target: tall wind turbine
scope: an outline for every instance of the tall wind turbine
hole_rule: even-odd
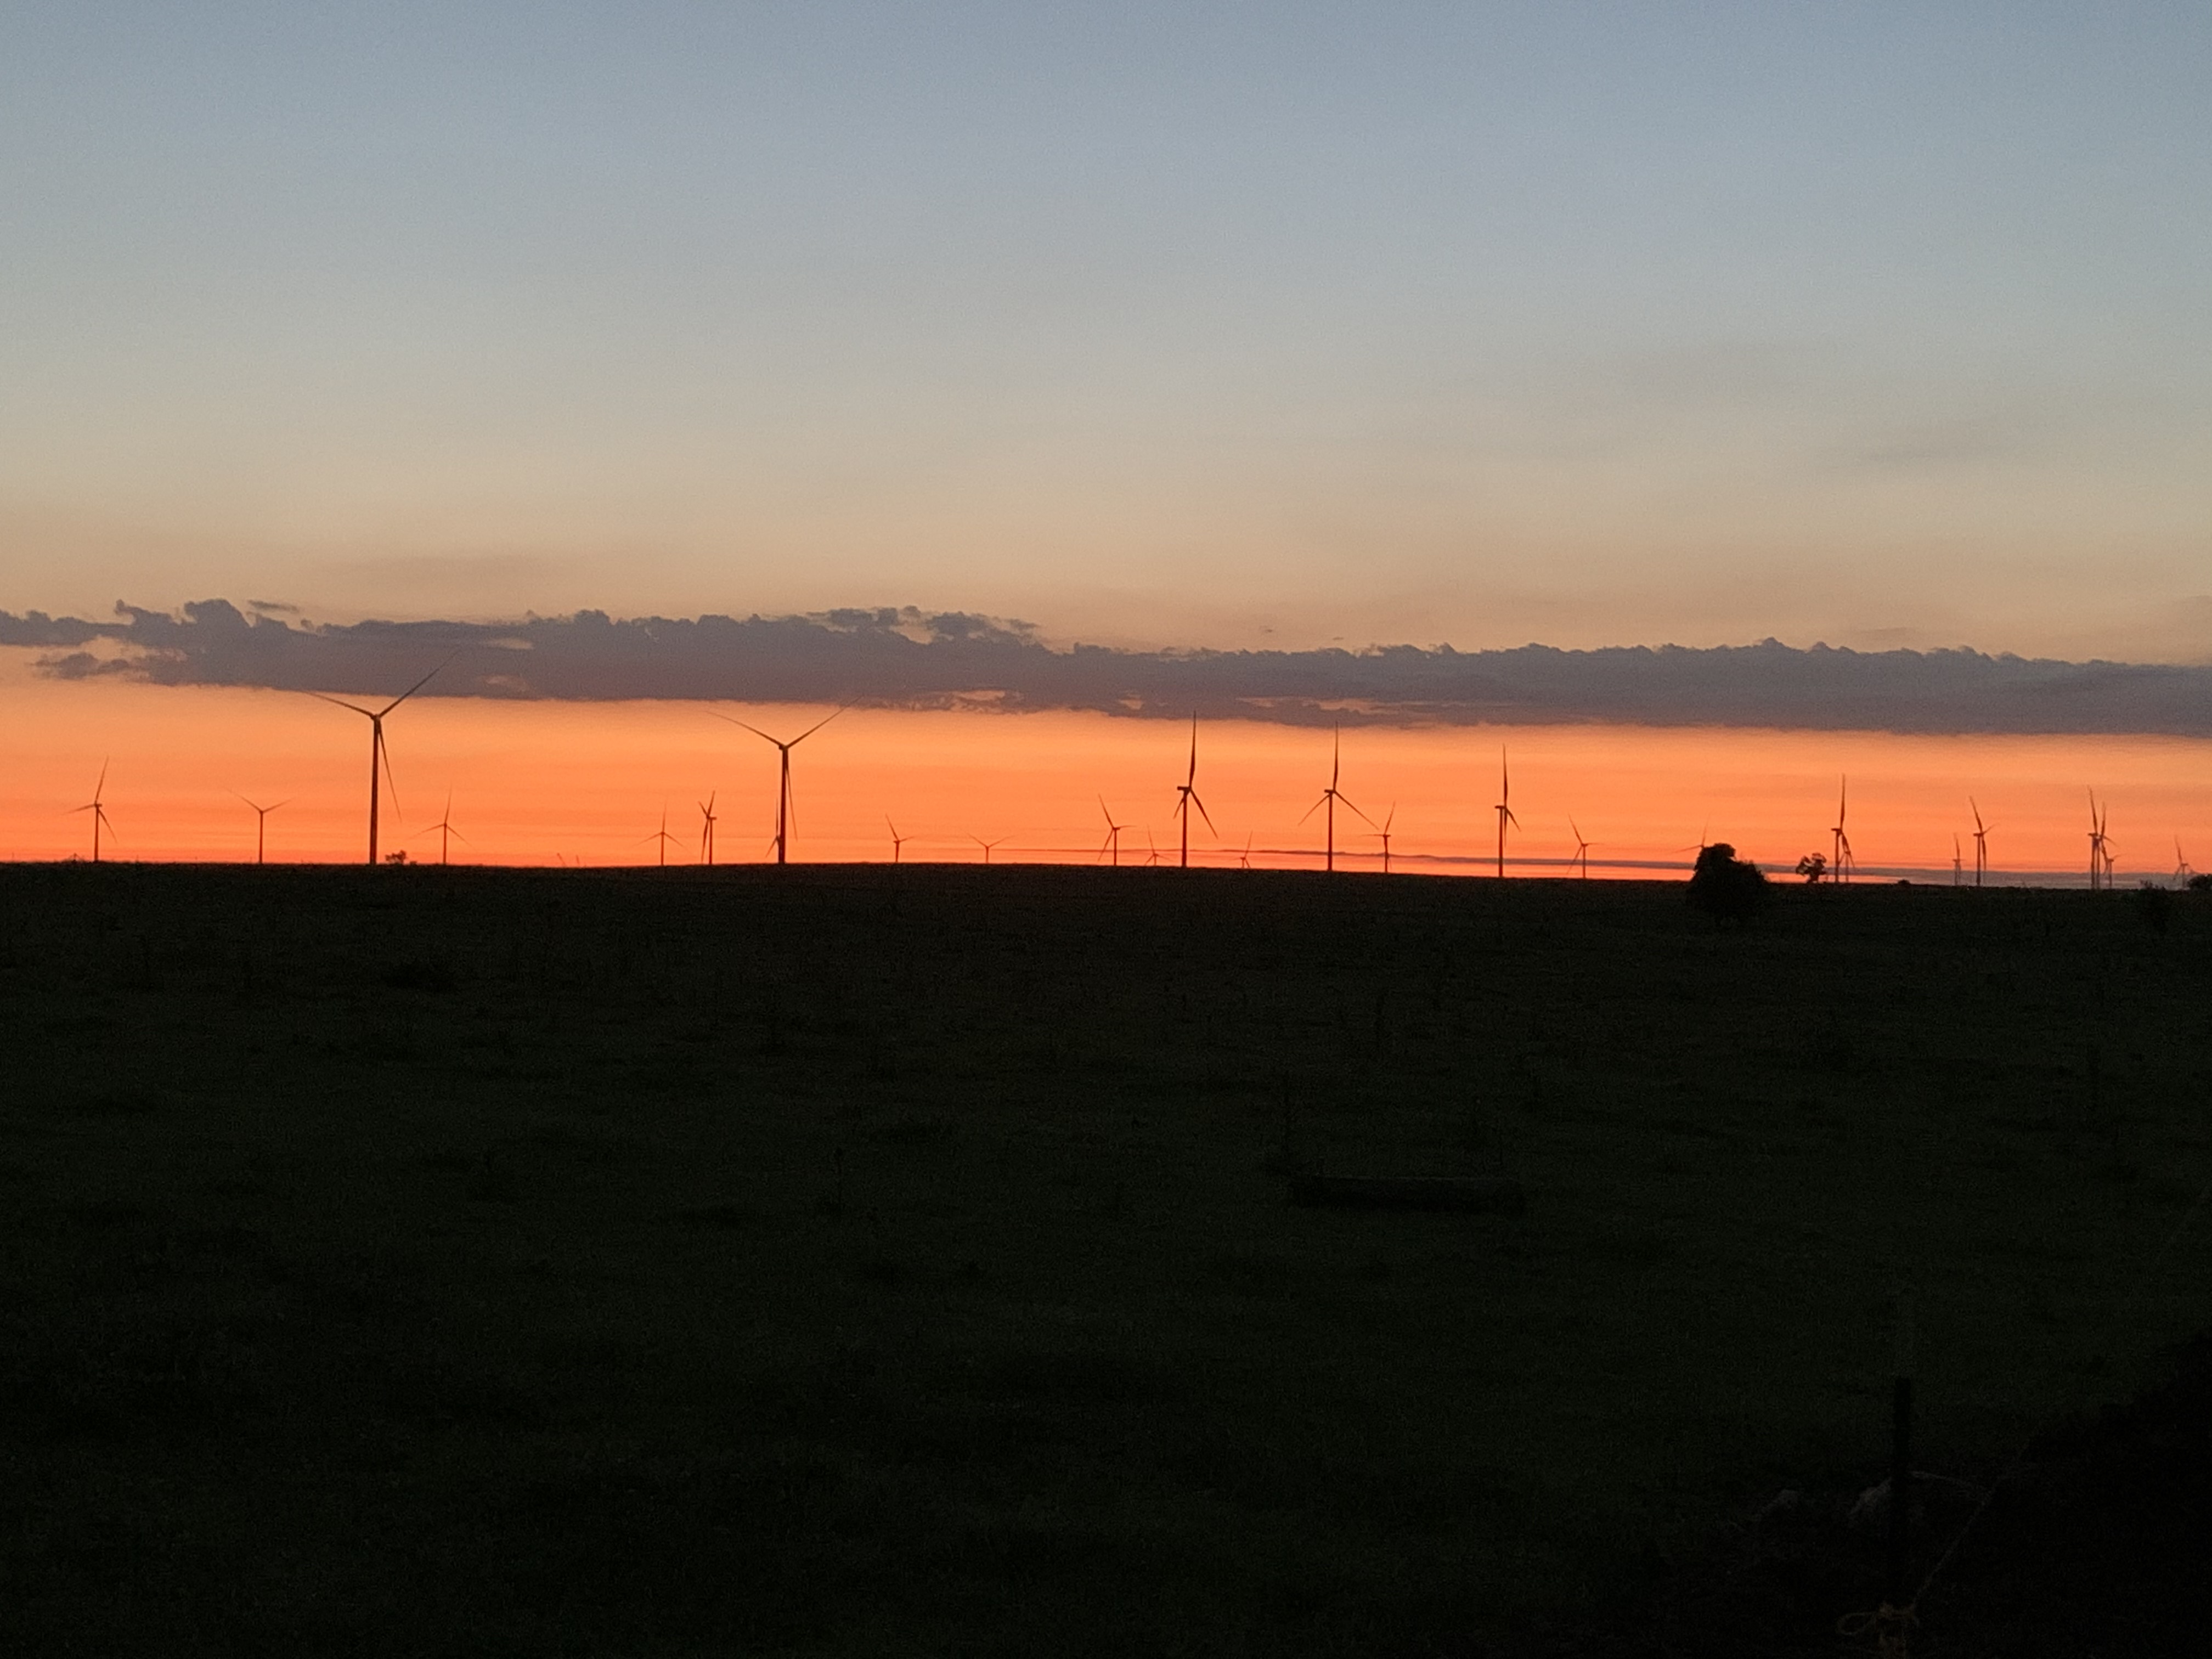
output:
[[[1508,769],[1506,750],[1501,745],[1501,799],[1495,809],[1498,814],[1497,876],[1503,880],[1505,872],[1505,848],[1508,823],[1517,830],[1520,826],[1510,806],[1510,773]]]
[[[1958,833],[1954,833],[1954,887],[1960,886],[1962,883],[1963,858],[1961,840]]]
[[[659,829],[633,845],[640,845],[653,842],[657,844],[659,867],[665,867],[668,845],[678,839],[666,830],[667,814],[665,803]]]
[[[1832,830],[1833,852],[1831,862],[1831,880],[1838,882],[1848,882],[1852,864],[1852,852],[1845,828],[1847,818],[1847,775],[1839,783],[1839,801],[1838,823]]]
[[[1978,889],[1982,886],[1987,866],[1986,838],[1990,830],[1995,827],[1984,823],[1978,811],[1978,805],[1970,796],[1970,808],[1972,811],[1976,824],[1973,836],[1976,845],[1974,884]]]
[[[265,820],[267,814],[289,803],[289,799],[264,806],[258,805],[234,791],[228,791],[257,813],[257,846],[256,866],[264,863],[265,841]]]
[[[1098,799],[1109,830],[1095,859],[1109,859],[1113,867],[1118,867],[1119,857],[1119,836],[1127,826],[1121,825],[1113,819],[1102,794]]]
[[[716,793],[710,793],[708,801],[698,805],[702,815],[702,827],[701,846],[702,863],[711,867],[714,862],[714,831],[717,817],[713,809],[716,797]]]
[[[1333,738],[1331,782],[1298,822],[1301,825],[1317,810],[1326,809],[1326,838],[1325,870],[1334,872],[1334,819],[1336,805],[1340,799],[1344,805],[1373,827],[1374,821],[1341,793],[1338,787],[1340,773],[1340,727]]]
[[[2173,878],[2177,885],[2185,885],[2194,873],[2187,860],[2177,836],[2174,842],[2177,856],[2177,865]]]
[[[392,779],[383,729],[383,720],[453,660],[451,655],[384,708],[374,710],[319,693],[308,693],[322,700],[361,714],[370,720],[372,742],[368,826],[368,861],[372,866],[378,862],[380,794],[380,766],[383,781],[391,783],[398,811],[396,781]]]
[[[92,813],[92,862],[100,862],[101,856],[101,832],[104,826],[112,833],[112,822],[108,818],[102,802],[105,778],[110,763],[104,759],[92,801],[70,811]]]
[[[1185,783],[1177,786],[1178,800],[1175,811],[1181,822],[1181,841],[1180,867],[1188,868],[1188,812],[1194,805],[1211,830],[1215,829],[1194,787],[1198,720],[1195,713],[1193,717],[1188,769]]]
[[[894,864],[901,863],[902,860],[902,847],[907,837],[902,836],[896,830],[896,825],[886,814],[885,821],[890,832],[894,851]]]
[[[1581,879],[1588,880],[1589,876],[1587,854],[1592,844],[1580,836],[1578,828],[1571,817],[1570,823],[1576,842],[1575,863],[1579,866]]]
[[[2102,889],[2108,862],[2105,830],[2105,817],[2091,789],[2088,796],[2091,817],[2089,862],[2089,886],[2093,891]]]
[[[791,777],[791,750],[845,711],[842,706],[791,740],[779,740],[744,721],[718,714],[718,717],[741,726],[768,741],[778,750],[780,757],[780,784],[775,839],[775,861],[780,866],[787,862],[789,830],[796,818]]]
[[[448,864],[450,838],[457,835],[466,842],[468,838],[450,823],[450,815],[453,798],[451,790],[441,820],[417,833],[427,835],[434,830],[441,834],[441,866]]]

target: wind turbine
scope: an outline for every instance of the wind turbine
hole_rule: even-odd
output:
[[[363,715],[371,722],[372,745],[368,830],[368,861],[372,866],[378,862],[380,793],[380,764],[384,781],[391,783],[394,798],[395,811],[398,810],[396,781],[392,777],[383,729],[383,720],[416,693],[454,659],[450,655],[405,691],[380,709],[374,710],[321,693],[309,692],[313,696]]]
[[[450,813],[453,798],[451,790],[441,819],[417,834],[426,835],[435,830],[441,836],[440,865],[447,865],[450,838],[457,835],[467,843],[468,838],[450,823]]]
[[[1976,842],[1976,853],[1974,884],[1978,889],[1982,886],[1987,863],[1986,836],[1992,826],[1986,825],[1982,819],[1973,799],[1970,796],[1970,808],[1972,811],[1977,825],[1972,836]]]
[[[885,820],[893,843],[895,865],[902,862],[902,848],[905,840],[911,838],[902,836],[896,830],[896,825],[886,814]]]
[[[93,832],[92,862],[100,862],[101,830],[104,825],[112,834],[112,822],[108,818],[102,803],[105,778],[110,762],[104,760],[92,802],[71,810],[72,812],[83,811],[91,813]]]
[[[1852,862],[1852,852],[1845,828],[1847,815],[1847,775],[1840,781],[1838,823],[1832,830],[1833,852],[1831,862],[1831,879],[1837,882],[1848,882]]]
[[[649,842],[657,843],[659,867],[665,867],[668,845],[677,839],[666,829],[666,810],[665,803],[659,827],[655,832],[642,838],[635,845],[641,845]]]
[[[1954,887],[1962,885],[1963,857],[1960,836],[1954,831]]]
[[[1188,868],[1188,812],[1194,805],[1218,839],[1218,834],[1194,787],[1198,718],[1193,714],[1188,769],[1185,782],[1176,787],[1179,799],[1174,811],[1181,822],[1181,847],[1179,867]]]
[[[1338,787],[1340,772],[1340,731],[1339,727],[1333,739],[1331,782],[1298,822],[1302,825],[1317,810],[1326,808],[1326,838],[1325,870],[1334,872],[1334,820],[1335,807],[1339,801],[1372,827],[1374,821],[1341,793]]]
[[[1590,847],[1594,845],[1580,836],[1578,827],[1571,817],[1570,823],[1577,845],[1574,862],[1579,866],[1581,878],[1587,881],[1589,876],[1587,854]]]
[[[708,802],[699,804],[702,816],[702,862],[711,868],[714,861],[714,828],[717,819],[713,809],[716,796],[715,793],[710,793]]]
[[[991,852],[1009,837],[1002,836],[990,842],[970,835],[969,839],[975,841],[983,850],[983,861],[988,866],[991,861]]]
[[[1249,871],[1251,866],[1251,854],[1254,832],[1248,831],[1247,842],[1240,854],[1239,868]]]
[[[1508,769],[1506,750],[1501,745],[1501,799],[1495,807],[1498,815],[1497,876],[1503,880],[1505,872],[1505,846],[1508,823],[1517,830],[1520,826],[1510,806],[1510,773]]]
[[[264,863],[265,837],[265,819],[268,813],[290,803],[289,799],[264,807],[235,791],[228,791],[257,812],[257,866]]]
[[[2186,885],[2193,873],[2177,836],[2175,840],[2175,848],[2177,855],[2177,865],[2173,878],[2177,885]]]
[[[796,818],[791,778],[791,750],[845,711],[842,706],[791,740],[779,740],[744,721],[717,714],[718,717],[741,726],[768,741],[778,750],[780,757],[780,784],[775,839],[775,861],[780,866],[787,861],[789,829]]]
[[[2092,824],[2088,836],[2090,846],[2089,862],[2089,886],[2092,890],[2100,890],[2108,860],[2106,842],[2104,816],[2091,789],[2088,795]]]
[[[1119,836],[1126,827],[1119,824],[1113,819],[1102,794],[1098,799],[1108,829],[1108,833],[1095,859],[1109,859],[1113,867],[1118,867],[1119,857]]]
[[[1393,802],[1380,829],[1376,832],[1382,843],[1382,874],[1390,873],[1392,824],[1395,819],[1395,802]]]
[[[1148,852],[1146,861],[1146,867],[1157,866],[1159,862],[1159,854],[1148,826],[1146,830],[1146,835]]]

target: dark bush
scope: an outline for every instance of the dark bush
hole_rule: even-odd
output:
[[[2154,933],[2164,934],[2169,924],[2172,899],[2171,892],[2161,885],[2144,880],[2132,896],[2138,919]]]
[[[1747,921],[1764,908],[1771,896],[1767,879],[1754,863],[1736,859],[1732,844],[1717,843],[1701,848],[1687,890],[1688,902],[1721,922]]]

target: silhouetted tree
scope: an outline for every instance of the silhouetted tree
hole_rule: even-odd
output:
[[[2134,896],[2137,915],[2145,926],[2155,933],[2162,934],[2168,929],[2172,896],[2165,887],[2147,880],[2140,884]]]
[[[1717,842],[1701,849],[1686,890],[1689,903],[1722,922],[1746,921],[1763,909],[1771,896],[1767,879],[1754,863],[1736,859],[1732,845]]]
[[[1809,884],[1818,884],[1826,873],[1826,856],[1819,853],[1812,853],[1800,859],[1795,868],[1795,872],[1802,877]]]
[[[2212,873],[2199,873],[2191,875],[2188,879],[2186,884],[2190,890],[2201,892],[2212,891]]]

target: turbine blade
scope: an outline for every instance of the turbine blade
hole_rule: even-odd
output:
[[[741,727],[759,736],[780,749],[786,747],[781,741],[747,722],[712,710],[708,710],[710,714]]]
[[[1371,817],[1345,797],[1340,793],[1337,798],[1342,804],[1372,827],[1376,827]]]
[[[1315,811],[1318,811],[1328,798],[1326,793],[1317,799],[1297,822],[1300,826],[1312,817]]]
[[[378,756],[381,759],[387,784],[391,789],[394,815],[404,819],[399,795],[389,757],[388,746],[386,742],[380,720],[373,728],[373,739]]]
[[[454,659],[459,653],[458,648],[376,714],[380,720],[412,696]]]
[[[849,705],[841,705],[840,707],[790,741],[790,746],[794,746],[833,720],[844,712]]]
[[[380,717],[371,710],[337,698],[317,692],[308,691],[307,695],[342,708],[349,709],[374,720]]]
[[[1194,787],[1188,793],[1188,799],[1196,805],[1208,829],[1218,837],[1218,830],[1213,824],[1200,798],[1197,796]]]

